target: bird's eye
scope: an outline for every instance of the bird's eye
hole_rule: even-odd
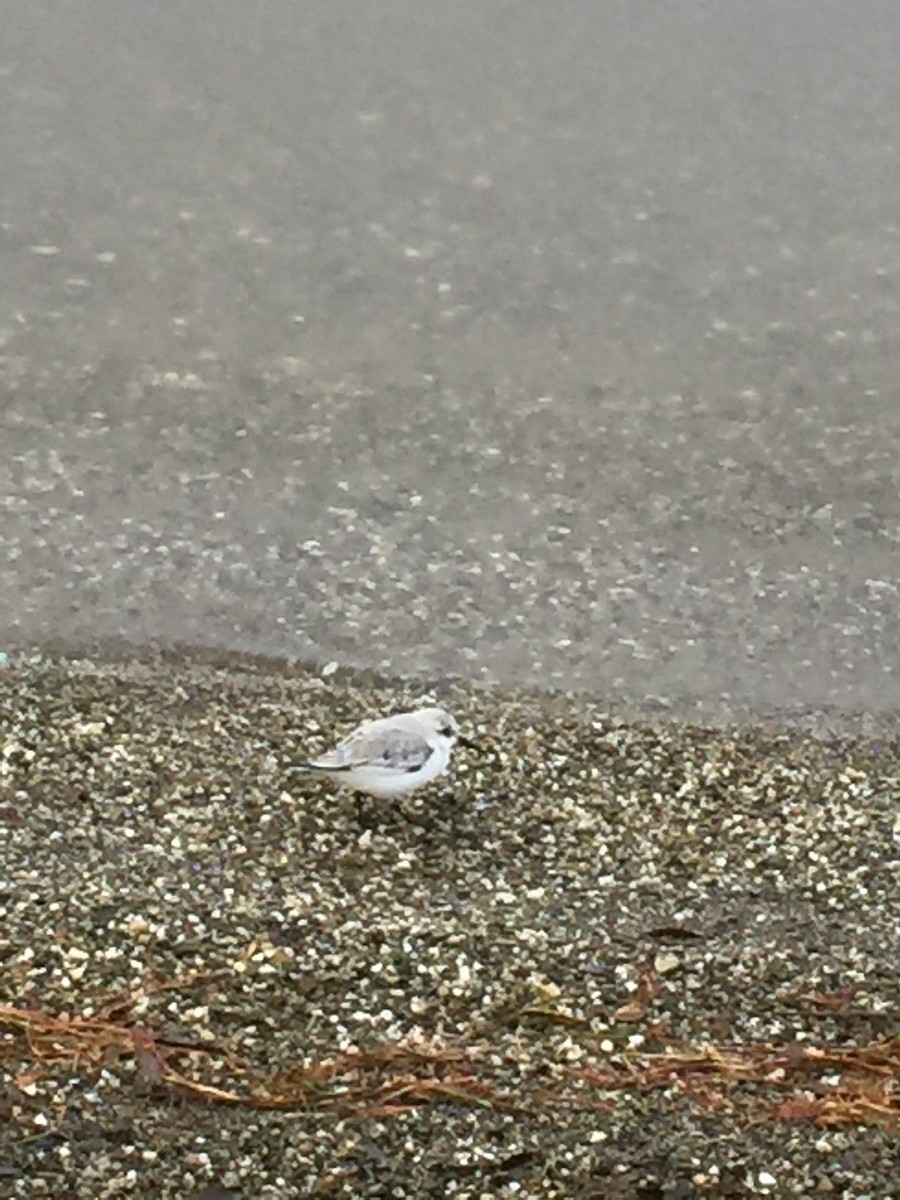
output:
[[[440,735],[446,737],[452,737],[456,735],[456,731],[454,727],[450,725],[444,725],[439,731]]]

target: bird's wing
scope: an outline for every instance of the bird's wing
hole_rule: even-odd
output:
[[[349,770],[364,766],[381,767],[387,770],[412,772],[421,770],[434,751],[425,736],[395,727],[376,729],[361,728],[333,750],[311,761],[308,765],[322,770],[335,771]]]

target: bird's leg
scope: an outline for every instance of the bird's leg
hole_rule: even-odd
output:
[[[367,808],[366,801],[369,799],[363,793],[355,792],[354,797],[356,808],[357,823],[365,829],[370,829],[374,824],[371,813],[371,808]]]

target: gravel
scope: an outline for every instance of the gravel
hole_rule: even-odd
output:
[[[0,1197],[143,1197],[266,1200],[303,1196],[480,1197],[899,1196],[898,1091],[900,740],[812,734],[777,723],[715,727],[640,722],[590,698],[473,684],[396,682],[362,672],[197,653],[110,651],[89,656],[12,653],[0,671],[0,962],[0,1062],[3,1066]],[[480,741],[480,751],[458,751],[450,776],[401,806],[370,805],[361,821],[349,797],[291,772],[289,764],[370,716],[428,698],[444,703]]]

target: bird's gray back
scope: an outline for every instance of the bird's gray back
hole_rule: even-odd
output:
[[[416,770],[422,767],[433,752],[431,745],[423,735],[400,724],[392,725],[388,722],[373,722],[367,727],[362,727],[336,748],[335,757],[341,766],[372,764],[395,770]]]

